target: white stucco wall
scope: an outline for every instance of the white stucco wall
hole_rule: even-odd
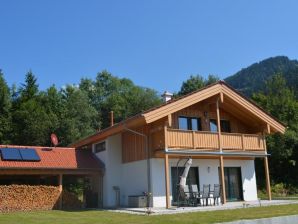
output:
[[[110,137],[106,139],[106,150],[102,152],[96,153],[96,157],[97,156],[104,162],[105,166],[105,173],[103,179],[103,206],[106,207],[111,207],[115,206],[116,200],[115,191],[113,190],[113,186],[120,186],[121,184],[121,169],[122,163],[121,140],[121,136],[119,133],[118,135],[110,136]]]
[[[243,196],[245,201],[250,201],[257,200],[257,192],[255,172],[254,164],[254,160],[224,160],[224,167],[241,167],[241,171],[243,190]],[[153,203],[153,207],[163,207],[166,205],[165,190],[165,182],[164,163],[164,159],[152,159],[152,181]],[[219,173],[218,175],[219,160],[201,159],[193,159],[192,167],[199,167],[199,180],[201,190],[204,184],[211,184],[212,189],[214,184],[219,184]],[[176,167],[177,159],[170,159],[169,163],[171,167]],[[171,168],[169,169],[170,179],[171,179]],[[170,189],[172,193],[171,184],[171,180],[170,181]],[[208,167],[210,168],[208,173]]]
[[[103,179],[103,207],[114,207],[116,203],[116,197],[114,189],[113,191],[113,186],[118,186],[120,189],[120,203],[123,207],[128,205],[128,195],[142,195],[144,191],[147,191],[147,164],[146,160],[139,161],[128,163],[122,163],[122,152],[121,147],[122,145],[121,134],[110,136],[110,137],[106,139],[106,150],[102,152],[96,153],[96,156],[101,159],[105,166],[105,173]]]
[[[122,169],[121,176],[122,174],[121,193],[121,204],[125,206],[129,205],[128,204],[128,196],[133,195],[143,195],[143,192],[147,191],[148,186],[147,181],[147,161],[145,160],[140,160],[142,161],[138,161],[129,163],[125,163],[122,165]]]

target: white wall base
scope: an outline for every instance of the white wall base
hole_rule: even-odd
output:
[[[255,172],[254,164],[254,160],[224,160],[224,167],[241,167],[241,171],[243,190],[243,196],[245,201],[253,201],[257,200],[257,192]],[[164,159],[151,159],[152,169],[152,183],[153,203],[153,207],[166,207],[165,185]],[[201,190],[204,184],[211,184],[211,190],[214,184],[219,184],[219,175],[218,170],[219,164],[219,160],[203,159],[193,159],[192,167],[199,167],[199,180]],[[171,167],[176,167],[177,159],[170,159],[169,163]],[[170,181],[170,192],[172,192],[171,179],[171,168],[169,169]],[[213,203],[212,198],[208,203]],[[181,164],[183,165],[183,161]]]

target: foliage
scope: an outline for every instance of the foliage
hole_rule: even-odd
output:
[[[9,136],[11,129],[11,116],[10,112],[11,106],[10,91],[4,79],[2,71],[0,69],[0,142],[4,144],[8,144],[10,141]]]
[[[60,122],[59,133],[61,143],[64,145],[74,142],[82,138],[92,134],[95,132],[97,124],[96,121],[97,113],[96,111],[89,102],[87,94],[83,91],[76,87],[68,86],[61,92],[62,96],[62,114]]]
[[[264,90],[265,86],[265,82],[269,79],[275,74],[280,73],[282,74],[286,81],[288,86],[294,89],[296,96],[298,96],[298,78],[297,74],[298,70],[298,60],[291,60],[284,56],[278,56],[276,57],[272,57],[251,65],[248,67],[241,70],[235,74],[225,79],[226,82],[235,88],[243,93],[248,96],[252,96],[252,94]]]
[[[105,71],[98,74],[95,80],[87,79],[82,79],[79,86],[80,87],[69,85],[58,90],[54,85],[44,91],[40,91],[38,86],[37,79],[30,70],[25,77],[25,82],[18,88],[14,85],[10,91],[1,72],[0,73],[0,144],[39,145],[47,146],[51,145],[50,138],[50,133],[56,133],[60,141],[60,146],[65,146],[91,134],[95,133],[96,130],[109,126],[109,121],[110,111],[113,110],[115,115],[115,121],[117,122],[151,107],[161,103],[160,98],[154,90],[137,86],[129,79],[120,79]]]
[[[86,91],[89,99],[93,106],[98,112],[99,116],[97,121],[101,128],[105,128],[109,126],[110,111],[114,111],[114,118],[116,123],[128,117],[136,114],[147,109],[160,104],[161,102],[160,98],[157,93],[157,92],[151,89],[137,86],[130,80],[125,78],[120,78],[113,76],[107,71],[103,71],[98,73],[95,81],[88,79],[82,79],[80,85],[80,89]]]
[[[179,92],[178,91],[178,96],[180,96],[185,95],[201,88],[205,86],[209,85],[218,81],[219,79],[218,77],[214,75],[209,75],[205,80],[203,76],[197,75],[191,75],[187,80],[183,82]]]
[[[282,182],[284,183],[298,185],[298,181],[296,175],[298,171],[298,102],[296,99],[293,91],[287,87],[285,80],[281,74],[274,75],[266,82],[266,86],[264,92],[255,94],[253,96],[253,100],[274,116],[284,123],[287,127],[285,135],[277,134],[267,137],[267,141],[268,151],[271,155],[270,161],[271,163],[270,169],[273,182]],[[257,166],[258,169],[262,169],[261,166]]]

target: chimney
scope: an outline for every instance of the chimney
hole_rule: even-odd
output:
[[[114,124],[114,115],[113,111],[110,111],[110,126],[112,127]]]
[[[164,101],[165,103],[171,100],[173,95],[173,94],[167,91],[166,91],[161,95],[163,99],[163,103]]]

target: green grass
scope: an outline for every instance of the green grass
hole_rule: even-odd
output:
[[[130,223],[146,224],[153,223],[164,224],[162,223],[181,224],[186,223],[190,224],[197,223],[212,223],[237,220],[242,219],[251,219],[298,214],[298,204],[293,204],[291,205],[274,206],[242,209],[215,211],[205,212],[197,212],[180,214],[148,216],[127,214],[104,211],[74,211],[70,212],[66,211],[54,211],[32,212],[18,212],[7,214],[0,214],[0,223],[11,224],[17,223],[36,224],[44,223],[45,224],[61,223],[66,224],[92,224],[94,223],[99,224],[103,223],[107,224],[118,223]]]

